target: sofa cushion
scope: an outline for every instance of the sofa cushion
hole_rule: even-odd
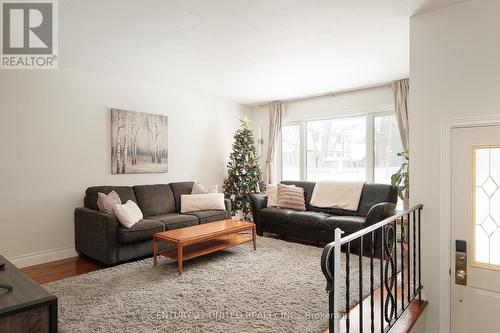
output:
[[[84,207],[92,209],[99,210],[97,203],[98,197],[99,192],[107,194],[114,191],[120,196],[121,202],[126,203],[129,199],[137,203],[137,200],[133,188],[129,186],[95,186],[89,187],[86,191],[86,195],[84,201]]]
[[[261,221],[263,221],[273,223],[286,223],[288,216],[295,211],[291,209],[282,209],[275,207],[269,207],[261,209],[259,217]]]
[[[165,230],[164,224],[162,222],[148,219],[142,219],[130,228],[125,227],[120,225],[117,230],[117,238],[119,243],[130,243],[147,240],[152,240],[154,234]]]
[[[299,212],[295,211],[288,215],[287,220],[288,224],[302,227],[311,228],[317,229],[330,230],[328,223],[324,221],[331,216],[324,213],[307,211],[303,212]]]
[[[175,182],[169,184],[172,190],[174,196],[175,202],[175,212],[179,213],[180,212],[181,204],[181,195],[186,194],[191,194],[194,183],[195,182]]]
[[[313,191],[315,186],[315,182],[303,181],[283,181],[280,183],[287,185],[295,185],[296,187],[300,187],[304,189],[304,193],[306,210],[309,210],[309,207]]]
[[[358,211],[358,216],[366,216],[373,205],[384,202],[397,203],[397,192],[394,186],[383,184],[365,184],[362,192],[359,206]]]
[[[175,203],[172,191],[168,184],[159,184],[155,185],[145,185],[133,186],[138,204],[145,217],[163,214],[170,213],[175,211]]]
[[[202,211],[185,213],[196,217],[197,217],[200,224],[202,224],[220,220],[229,219],[231,218],[230,214],[227,210],[222,211],[218,210],[210,210],[206,211]]]
[[[191,226],[198,225],[198,219],[194,216],[175,213],[169,213],[165,214],[153,216],[150,216],[149,219],[157,220],[164,224],[166,230],[171,230]]]
[[[357,216],[330,216],[325,222],[329,227],[332,231],[339,228],[347,234],[351,234],[352,233],[360,230],[364,228],[366,219],[365,217]]]

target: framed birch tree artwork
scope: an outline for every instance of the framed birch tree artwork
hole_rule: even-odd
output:
[[[111,158],[112,174],[151,173],[168,173],[168,117],[164,115],[137,112],[117,109],[111,109],[111,125],[112,141]]]

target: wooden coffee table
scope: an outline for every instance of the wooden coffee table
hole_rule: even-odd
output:
[[[154,266],[157,266],[157,256],[162,255],[178,261],[178,268],[179,274],[182,274],[183,266],[183,261],[200,256],[222,250],[230,247],[248,242],[253,241],[253,249],[256,250],[256,231],[254,223],[228,219],[199,225],[156,233],[153,237]],[[158,251],[158,242],[164,242],[174,244],[176,248],[160,251]],[[240,233],[244,231],[252,231],[252,236]]]

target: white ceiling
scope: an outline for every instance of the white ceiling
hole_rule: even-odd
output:
[[[76,69],[161,86],[170,89],[197,91],[218,96],[241,103],[248,103],[304,96],[388,81],[409,76],[409,18],[418,11],[434,10],[463,0],[213,0],[126,0],[60,0],[60,67]]]

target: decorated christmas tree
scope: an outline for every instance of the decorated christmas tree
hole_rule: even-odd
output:
[[[256,150],[254,137],[252,131],[248,128],[249,122],[246,116],[245,119],[241,120],[241,125],[235,134],[230,159],[227,166],[228,170],[228,176],[224,183],[224,189],[225,197],[232,200],[232,210],[234,215],[236,211],[241,211],[246,220],[251,209],[250,202],[250,194],[263,191],[265,186],[262,180],[262,172],[259,166],[258,157]]]

